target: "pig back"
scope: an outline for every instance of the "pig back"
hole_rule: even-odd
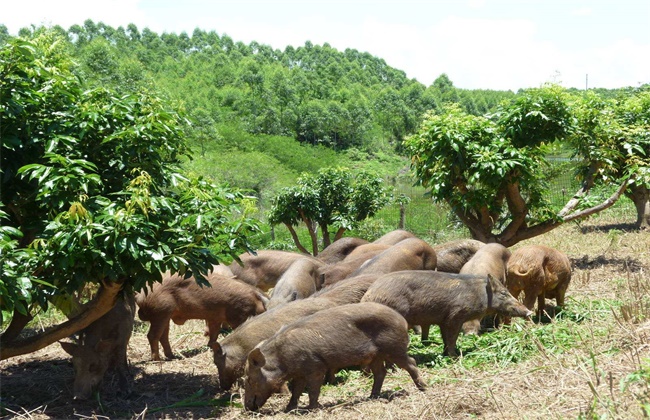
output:
[[[380,277],[380,274],[368,274],[366,275],[361,275],[344,279],[336,283],[326,287],[311,296],[312,299],[327,299],[339,305],[354,303],[358,303],[371,285],[376,279]]]
[[[317,257],[319,260],[326,264],[333,264],[341,261],[348,255],[355,250],[359,246],[369,243],[366,240],[355,237],[344,237],[332,243],[319,253]]]
[[[499,280],[504,285],[506,281],[506,271],[507,263],[511,253],[507,248],[502,245],[495,243],[490,243],[482,246],[460,270],[460,274],[470,274],[487,276],[488,274]]]
[[[308,255],[294,252],[274,250],[259,250],[255,255],[248,253],[244,253],[239,256],[241,263],[235,261],[229,265],[230,270],[238,279],[256,287],[265,292],[274,287],[281,275],[290,267],[292,263],[301,258],[310,258],[316,260],[315,258]]]
[[[374,257],[354,272],[352,275],[369,274],[383,274],[395,271],[412,270],[434,270],[436,267],[437,259],[436,254],[432,247],[426,242],[418,238],[408,238],[390,247]]]
[[[392,308],[402,315],[411,325],[434,324],[439,324],[455,313],[462,313],[469,319],[474,315],[484,312],[487,308],[486,277],[461,274],[438,272],[426,270],[409,270],[386,274],[377,279],[368,290],[360,302],[374,302],[383,304]]]
[[[463,239],[444,243],[433,246],[437,256],[437,270],[439,271],[453,273],[459,273],[462,268],[481,247],[486,244],[480,241],[471,239]]]

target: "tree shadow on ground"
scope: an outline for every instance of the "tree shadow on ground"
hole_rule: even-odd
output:
[[[611,266],[624,272],[636,273],[639,272],[646,267],[646,264],[637,259],[629,257],[624,258],[608,257],[604,255],[600,255],[595,257],[585,255],[578,258],[570,258],[573,267],[583,270],[588,270],[605,266]]]
[[[70,359],[48,359],[34,361],[8,366],[2,370],[2,387],[0,387],[0,415],[35,413],[42,413],[56,419],[103,416],[114,418],[128,418],[137,417],[143,413],[155,413],[160,416],[185,417],[191,414],[194,417],[215,417],[221,407],[229,405],[231,400],[214,399],[217,392],[217,382],[214,374],[179,373],[173,372],[147,373],[136,365],[131,365],[130,369],[134,379],[132,392],[127,396],[121,396],[116,381],[111,380],[111,375],[106,377],[99,396],[89,400],[73,400],[72,387],[74,375]]]

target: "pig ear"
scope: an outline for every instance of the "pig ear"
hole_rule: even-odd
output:
[[[68,342],[65,342],[61,341],[59,343],[65,352],[66,352],[72,356],[74,356],[77,351],[79,346],[76,344]]]
[[[295,292],[292,292],[290,299],[290,301],[294,301],[297,300],[297,295],[298,295],[297,291],[293,291]]]
[[[249,355],[249,359],[253,366],[260,368],[265,365],[266,361],[264,356],[259,348],[254,348]]]
[[[219,356],[223,355],[223,350],[220,344],[216,341],[214,341],[211,345],[211,347],[213,351],[215,356]]]

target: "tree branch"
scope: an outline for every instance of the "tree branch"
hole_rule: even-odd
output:
[[[115,305],[118,294],[123,286],[121,282],[105,283],[100,287],[98,292],[94,298],[89,302],[84,310],[73,318],[46,331],[18,341],[0,342],[0,360],[36,351],[73,334],[86,327],[109,311]]]
[[[309,255],[309,251],[302,245],[296,232],[292,225],[288,223],[285,223],[285,225],[288,229],[297,248],[302,252]]]
[[[519,181],[511,182],[508,180],[505,190],[506,201],[510,212],[512,216],[512,220],[499,236],[500,242],[509,240],[512,237],[517,234],[517,232],[525,223],[528,210],[526,202],[521,195]]]
[[[569,201],[565,206],[558,214],[559,217],[563,217],[567,214],[571,212],[577,206],[581,200],[589,191],[594,184],[595,180],[595,177],[600,165],[595,163],[591,163],[588,173],[583,182],[580,188]]]
[[[307,227],[312,243],[313,255],[316,255],[318,252],[318,246],[317,235],[314,227],[314,223],[310,219],[306,217],[304,212],[301,208],[299,211],[301,217],[303,221]]]
[[[17,309],[14,309],[12,319],[9,325],[5,331],[0,335],[0,343],[5,342],[10,342],[16,338],[21,333],[24,328],[34,317],[29,313],[26,315],[21,314]]]

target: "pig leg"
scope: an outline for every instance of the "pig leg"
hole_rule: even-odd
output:
[[[443,341],[444,347],[443,355],[456,358],[458,355],[456,349],[456,345],[457,341],[461,328],[462,324],[456,323],[450,324],[452,325],[441,326],[441,333]]]
[[[209,336],[209,340],[208,345],[211,346],[217,339],[220,332],[222,326],[222,322],[212,319],[208,320],[206,320],[207,330],[207,335]]]
[[[391,362],[393,362],[399,367],[407,371],[415,384],[420,391],[424,391],[427,386],[421,377],[416,363],[414,359],[406,354],[391,357]]]
[[[371,398],[377,398],[380,396],[381,388],[383,384],[386,374],[386,370],[383,359],[376,357],[371,362],[369,366],[373,374],[373,384],[371,394]]]
[[[173,359],[174,357],[169,340],[169,332],[170,328],[168,320],[165,324],[165,327],[162,333],[160,340],[161,345],[162,345],[165,356],[169,359]]]
[[[429,336],[430,324],[422,324],[421,327],[421,341],[427,341],[429,340]]]
[[[308,380],[304,377],[293,378],[292,387],[292,395],[288,404],[284,412],[289,412],[297,408],[300,397],[305,388]]]
[[[544,290],[543,289],[539,295],[538,294],[537,301],[537,308],[538,322],[541,322],[542,314],[544,313],[546,300],[546,295]]]
[[[318,403],[321,387],[324,381],[325,373],[318,371],[311,374],[307,377],[309,404],[308,408],[313,409],[318,408],[319,404]]]
[[[164,332],[165,328],[165,322],[152,321],[150,327],[147,337],[151,348],[151,359],[155,361],[160,361],[159,347],[159,343]],[[168,328],[169,319],[166,322]]]

